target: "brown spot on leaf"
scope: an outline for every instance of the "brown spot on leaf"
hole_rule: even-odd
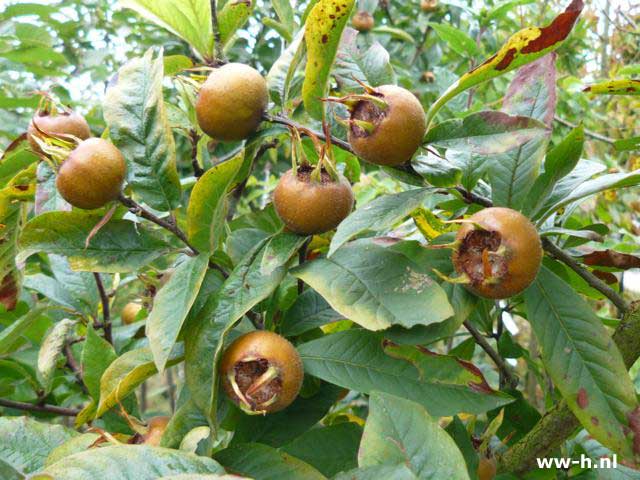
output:
[[[625,270],[632,268],[640,268],[640,257],[622,253],[608,249],[603,251],[595,251],[588,254],[583,257],[583,262],[587,265],[592,266],[609,267],[613,267]]]
[[[627,90],[627,92],[635,92],[635,88],[633,87],[629,87],[625,90]]]
[[[529,42],[522,50],[523,54],[539,52],[556,44],[563,41],[568,36],[584,7],[583,0],[573,0],[564,12],[557,16],[551,24],[540,29],[540,35],[535,39]]]
[[[589,87],[586,87],[581,91],[586,92],[590,92],[592,88],[591,86],[587,86]]]
[[[596,277],[602,280],[606,283],[610,285],[616,284],[618,280],[616,276],[612,273],[599,270],[594,270],[593,273]]]
[[[30,188],[29,187],[28,185],[17,185],[14,187],[18,190],[22,191],[26,191]]]
[[[591,418],[591,422],[594,426],[598,426],[599,424],[599,419],[597,417],[593,416]]]
[[[506,69],[511,64],[514,59],[517,52],[516,48],[512,48],[507,51],[507,52],[502,60],[496,65],[495,69],[501,71]]]
[[[14,273],[10,272],[5,276],[0,284],[0,304],[4,305],[7,310],[14,310],[17,304],[18,294],[18,287]]]
[[[323,35],[321,40],[323,44],[326,44],[328,41],[328,36],[329,35],[325,34]]]
[[[588,395],[585,389],[584,388],[580,388],[577,395],[577,403],[579,408],[584,409],[588,406],[589,401],[588,399]]]
[[[633,435],[633,451],[636,455],[640,453],[640,407],[637,407],[627,415],[629,426]]]

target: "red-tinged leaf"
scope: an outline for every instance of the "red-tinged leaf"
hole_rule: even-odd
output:
[[[640,257],[622,253],[608,249],[603,251],[595,251],[588,254],[583,257],[583,261],[587,266],[612,267],[624,270],[632,268],[640,268]]]
[[[508,90],[503,102],[503,111],[510,114],[530,117],[540,121],[551,127],[553,122],[557,103],[556,82],[556,53],[553,52],[519,69]]]
[[[448,101],[462,92],[479,84],[534,61],[559,47],[568,36],[572,29],[584,6],[583,0],[573,0],[565,11],[556,17],[552,23],[544,27],[528,27],[511,36],[498,52],[470,71],[466,73],[450,86],[432,106],[427,114],[427,120],[428,126],[437,113]]]
[[[0,303],[8,310],[13,310],[16,306],[19,293],[17,274],[14,272],[10,272],[4,277],[0,283]]]
[[[25,132],[13,140],[7,147],[0,158],[0,162],[1,162],[11,153],[18,148],[21,144],[27,140],[27,133]]]
[[[586,87],[583,91],[594,94],[617,95],[640,95],[640,80],[634,79],[620,79],[616,80],[612,80],[603,82]]]
[[[618,280],[616,276],[612,273],[599,270],[594,270],[592,273],[598,278],[602,280],[606,283],[610,285],[616,284]]]

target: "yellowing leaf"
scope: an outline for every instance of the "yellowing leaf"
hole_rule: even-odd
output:
[[[586,87],[583,91],[595,94],[622,95],[640,95],[640,80],[634,79],[619,79],[617,80],[610,80]]]
[[[305,73],[305,78],[302,91],[305,108],[312,117],[322,119],[324,107],[321,99],[327,96],[330,72],[336,56],[342,34],[356,0],[320,0],[311,11],[306,22],[305,40],[307,48],[307,63]]]
[[[502,46],[500,50],[477,67],[461,76],[455,83],[448,88],[432,106],[427,114],[427,123],[430,124],[438,111],[451,99],[467,89],[531,62],[558,48],[567,37],[571,31],[584,6],[583,0],[573,0],[565,11],[556,17],[552,23],[544,27],[528,27],[516,33]]]

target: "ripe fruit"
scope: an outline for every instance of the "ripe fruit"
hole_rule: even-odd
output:
[[[138,314],[143,308],[141,304],[133,302],[128,302],[122,310],[121,315],[122,322],[127,325],[134,323]]]
[[[374,25],[374,18],[370,12],[366,11],[359,11],[354,16],[352,20],[352,24],[355,29],[363,33],[368,32],[373,29]]]
[[[436,11],[438,8],[438,0],[421,0],[421,7],[422,11],[426,13],[430,13]]]
[[[498,299],[510,297],[523,291],[534,279],[540,266],[543,255],[540,238],[533,224],[523,214],[508,208],[494,207],[484,209],[470,217],[459,230],[456,237],[456,245],[452,259],[456,271],[469,280],[467,287],[476,294],[487,298]]]
[[[230,63],[214,70],[201,87],[196,104],[196,110],[198,122],[203,131],[213,138],[222,141],[237,141],[245,139],[258,128],[269,99],[266,81],[257,70],[247,65],[236,63]]]
[[[154,446],[159,446],[162,437],[171,418],[167,416],[158,416],[150,419],[147,426],[148,430],[147,433],[142,436],[142,443],[147,445]]]
[[[349,215],[353,207],[354,197],[350,184],[344,177],[340,176],[338,181],[334,181],[326,171],[322,170],[320,182],[312,179],[312,167],[304,165],[297,168],[297,175],[291,170],[287,171],[281,178],[273,194],[273,202],[277,213],[288,229],[296,233],[304,235],[320,234],[334,229]]]
[[[60,112],[55,116],[46,111],[38,111],[30,121],[27,132],[27,137],[32,149],[37,153],[43,153],[39,145],[34,139],[34,137],[42,138],[42,133],[52,136],[57,134],[62,135],[71,135],[83,140],[87,139],[92,136],[88,123],[82,115],[72,111],[66,111]]]
[[[348,131],[348,139],[357,156],[368,162],[379,165],[396,166],[409,161],[422,142],[426,127],[424,111],[419,101],[412,93],[405,89],[394,85],[386,85],[370,90],[369,95],[383,101],[379,103],[364,99],[356,102],[351,109],[350,125]]]
[[[431,71],[425,71],[421,76],[421,81],[425,83],[434,83],[436,79],[435,74]]]
[[[496,462],[494,458],[487,458],[482,456],[479,461],[477,472],[479,480],[492,480],[496,475],[497,471],[497,467]]]
[[[56,181],[56,185],[63,198],[73,206],[84,209],[96,209],[117,198],[121,190],[126,175],[126,164],[121,152],[111,143],[103,139],[97,138],[90,138],[80,143],[70,154],[60,167]]]
[[[247,413],[254,414],[264,414],[280,411],[292,403],[299,393],[303,379],[303,369],[302,362],[294,346],[283,337],[268,331],[253,331],[238,338],[227,348],[221,360],[220,369],[224,389],[231,400]]]

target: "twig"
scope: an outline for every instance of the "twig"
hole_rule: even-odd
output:
[[[119,197],[120,202],[129,209],[129,211],[158,225],[174,234],[178,238],[192,251],[194,255],[198,255],[199,251],[191,245],[183,231],[175,224],[158,217],[144,208],[132,199],[125,196],[121,193]]]
[[[326,138],[324,133],[310,129],[297,122],[285,117],[268,115],[270,114],[266,114],[262,117],[267,121],[292,127],[300,131],[300,133],[309,136],[310,133],[325,142]],[[338,146],[340,148],[353,154],[354,153],[349,143],[331,135],[331,143]]]
[[[463,324],[470,333],[476,342],[489,356],[494,362],[498,368],[500,373],[504,378],[506,383],[509,387],[514,388],[518,385],[519,380],[513,373],[511,369],[477,329],[468,321],[464,321]]]
[[[609,144],[615,144],[615,139],[608,137],[586,129],[584,129],[585,135],[589,136],[597,140],[599,140]],[[553,117],[555,121],[570,128],[575,128],[578,126],[557,116]]]
[[[193,172],[194,170],[194,176],[197,178],[201,177],[205,172],[198,162],[198,145],[200,138],[198,134],[196,129],[191,129],[189,133],[189,139],[192,145],[191,153]]]
[[[214,63],[222,62],[224,56],[223,49],[220,32],[217,11],[217,0],[210,0],[211,14],[211,19],[212,31],[214,39],[214,43],[215,55]]]
[[[103,324],[104,338],[108,343],[113,344],[111,329],[110,314],[109,299],[107,295],[101,278],[99,273],[93,272],[95,280],[99,293],[101,300],[103,312]]]
[[[0,406],[19,410],[36,412],[51,413],[63,416],[76,417],[81,411],[77,409],[68,408],[45,404],[38,405],[4,399],[0,399]]]
[[[548,253],[565,264],[582,278],[592,287],[597,290],[610,300],[618,309],[621,313],[625,313],[628,309],[628,305],[622,297],[610,287],[590,272],[582,267],[574,258],[557,246],[547,238],[542,238],[543,247]]]

